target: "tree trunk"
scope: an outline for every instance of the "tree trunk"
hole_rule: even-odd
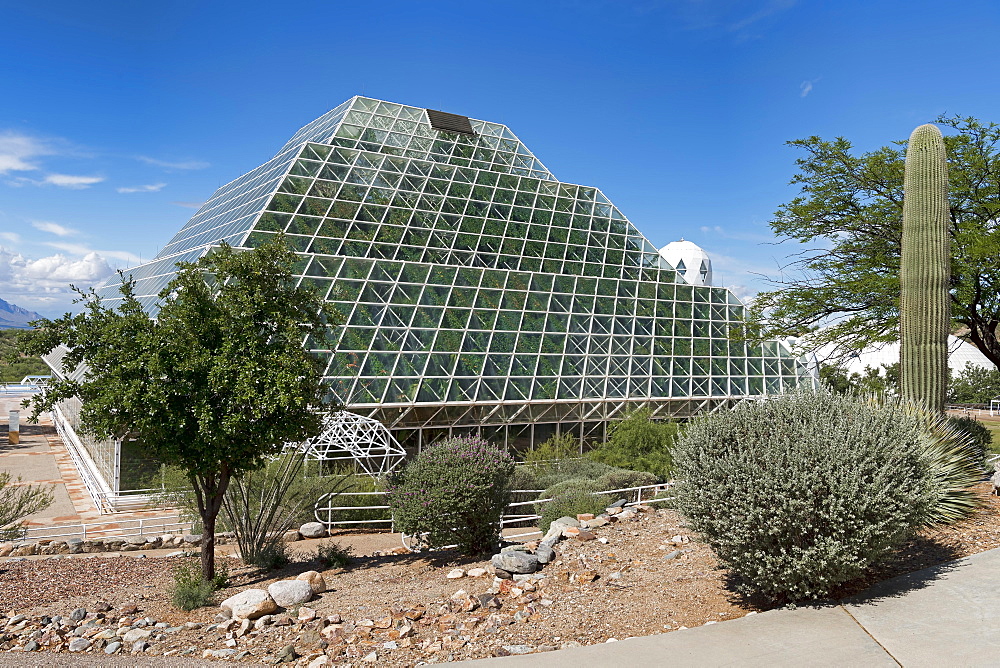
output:
[[[192,481],[203,526],[201,545],[202,580],[207,583],[215,579],[215,543],[216,521],[222,506],[222,502],[229,485],[231,478],[228,470],[224,470],[217,475],[192,476]]]

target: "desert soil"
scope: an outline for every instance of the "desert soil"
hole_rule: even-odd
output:
[[[319,617],[312,621],[267,626],[234,638],[240,664],[272,662],[283,647],[292,644],[300,658],[294,663],[305,666],[325,654],[330,665],[407,666],[536,651],[672,631],[735,618],[769,608],[767,603],[739,596],[708,546],[696,539],[673,510],[654,508],[631,519],[595,529],[598,540],[567,539],[557,544],[557,559],[540,572],[545,576],[528,584],[495,581],[491,575],[448,579],[453,569],[491,568],[488,561],[470,561],[450,552],[401,555],[371,554],[357,556],[348,568],[321,571],[329,589],[307,604]],[[15,616],[68,615],[77,607],[92,610],[99,599],[114,606],[101,622],[115,627],[145,617],[178,628],[186,622],[200,622],[201,628],[184,628],[152,637],[145,656],[187,656],[200,659],[204,650],[226,649],[227,632],[216,627],[217,606],[183,613],[171,606],[168,591],[178,558],[140,557],[132,554],[0,562],[0,639],[7,619]],[[839,597],[859,592],[877,581],[1000,546],[1000,499],[990,495],[991,486],[984,482],[978,489],[984,505],[972,517],[955,525],[923,532],[861,580],[837,591]],[[299,561],[277,572],[232,566],[230,586],[217,595],[217,600],[319,567],[305,552]],[[320,630],[336,615],[342,620],[339,634],[322,635]],[[496,599],[465,597],[449,602],[459,589],[475,596],[494,592]],[[346,536],[326,539],[363,545],[366,541]],[[19,651],[24,641],[14,638],[7,641],[9,651]],[[104,656],[97,643],[83,654]],[[122,609],[133,604],[139,610],[123,614]]]

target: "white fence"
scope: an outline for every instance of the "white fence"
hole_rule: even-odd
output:
[[[364,501],[384,498],[386,491],[373,491],[371,492],[334,492],[320,497],[314,508],[314,515],[318,522],[323,523],[328,529],[332,527],[356,527],[368,525],[391,531],[395,531],[393,518],[389,517],[370,519],[334,519],[334,515],[348,515],[353,511],[379,511],[388,516],[390,512],[390,506],[384,504],[372,505],[332,505],[346,497],[364,497]],[[551,502],[551,498],[535,499],[511,502],[507,507],[507,512],[501,517],[501,530],[513,525],[530,526],[542,517],[535,512],[536,506]],[[596,493],[617,499],[625,498],[629,507],[643,503],[657,503],[667,499],[653,499],[656,495],[671,488],[669,483],[604,491]],[[512,495],[517,499],[542,494],[545,490],[513,490]],[[505,534],[506,538],[524,537],[543,533],[536,529],[526,533],[514,534]],[[531,509],[526,514],[523,509]]]
[[[160,518],[145,518],[130,520],[120,520],[108,522],[81,523],[41,526],[28,526],[22,541],[34,542],[45,539],[58,540],[66,540],[70,538],[79,538],[86,540],[116,538],[125,538],[133,536],[157,536],[167,534],[189,533],[192,527],[192,523],[182,521],[177,516]]]

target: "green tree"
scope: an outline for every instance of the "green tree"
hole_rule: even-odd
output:
[[[899,280],[905,141],[857,155],[843,136],[830,141],[815,136],[788,143],[806,153],[796,161],[798,172],[790,182],[801,187],[800,195],[780,207],[770,225],[776,235],[803,248],[784,273],[793,277],[775,282],[775,290],[761,293],[748,311],[748,332],[751,338],[796,334],[818,324],[832,324],[808,336],[817,345],[835,341],[843,354],[855,353],[873,343],[898,340],[899,327]],[[950,292],[952,323],[968,326],[970,340],[995,364],[1000,365],[1000,341],[997,336],[1000,309],[1000,126],[970,117],[941,117],[934,121],[956,133],[945,137],[949,167],[949,232],[953,241]]]
[[[68,368],[86,364],[83,381],[56,380],[45,393],[30,400],[33,419],[63,399],[78,397],[82,402],[82,430],[99,438],[135,437],[160,461],[183,468],[191,482],[202,523],[202,574],[205,581],[213,580],[216,520],[232,477],[259,468],[287,442],[303,440],[318,433],[322,422],[318,410],[326,393],[319,362],[302,347],[309,334],[326,329],[332,314],[321,298],[307,288],[297,286],[291,274],[295,256],[280,239],[250,251],[236,251],[225,244],[194,263],[179,263],[177,275],[160,294],[155,318],[148,314],[135,296],[133,282],[122,277],[122,303],[115,309],[107,307],[94,292],[81,292],[82,313],[40,322],[38,329],[20,335],[21,352],[31,355],[45,354],[62,344],[69,349],[63,361]]]
[[[953,377],[949,385],[948,400],[955,403],[988,404],[992,399],[1000,397],[1000,370],[994,369],[986,369],[967,363],[966,367]]]
[[[666,480],[670,478],[673,467],[671,449],[677,437],[678,424],[668,421],[656,421],[651,419],[652,411],[648,408],[642,408],[632,412],[620,421],[614,423],[610,426],[608,441],[586,454],[588,458],[608,465],[636,471],[646,471]]]

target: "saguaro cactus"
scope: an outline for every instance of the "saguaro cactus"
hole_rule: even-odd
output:
[[[909,139],[905,161],[902,243],[900,270],[901,303],[900,314],[901,351],[900,368],[901,395],[938,412],[944,411],[947,381],[947,341],[950,323],[949,297],[950,257],[948,186],[946,151],[940,130],[935,125],[925,124],[915,129]]]

